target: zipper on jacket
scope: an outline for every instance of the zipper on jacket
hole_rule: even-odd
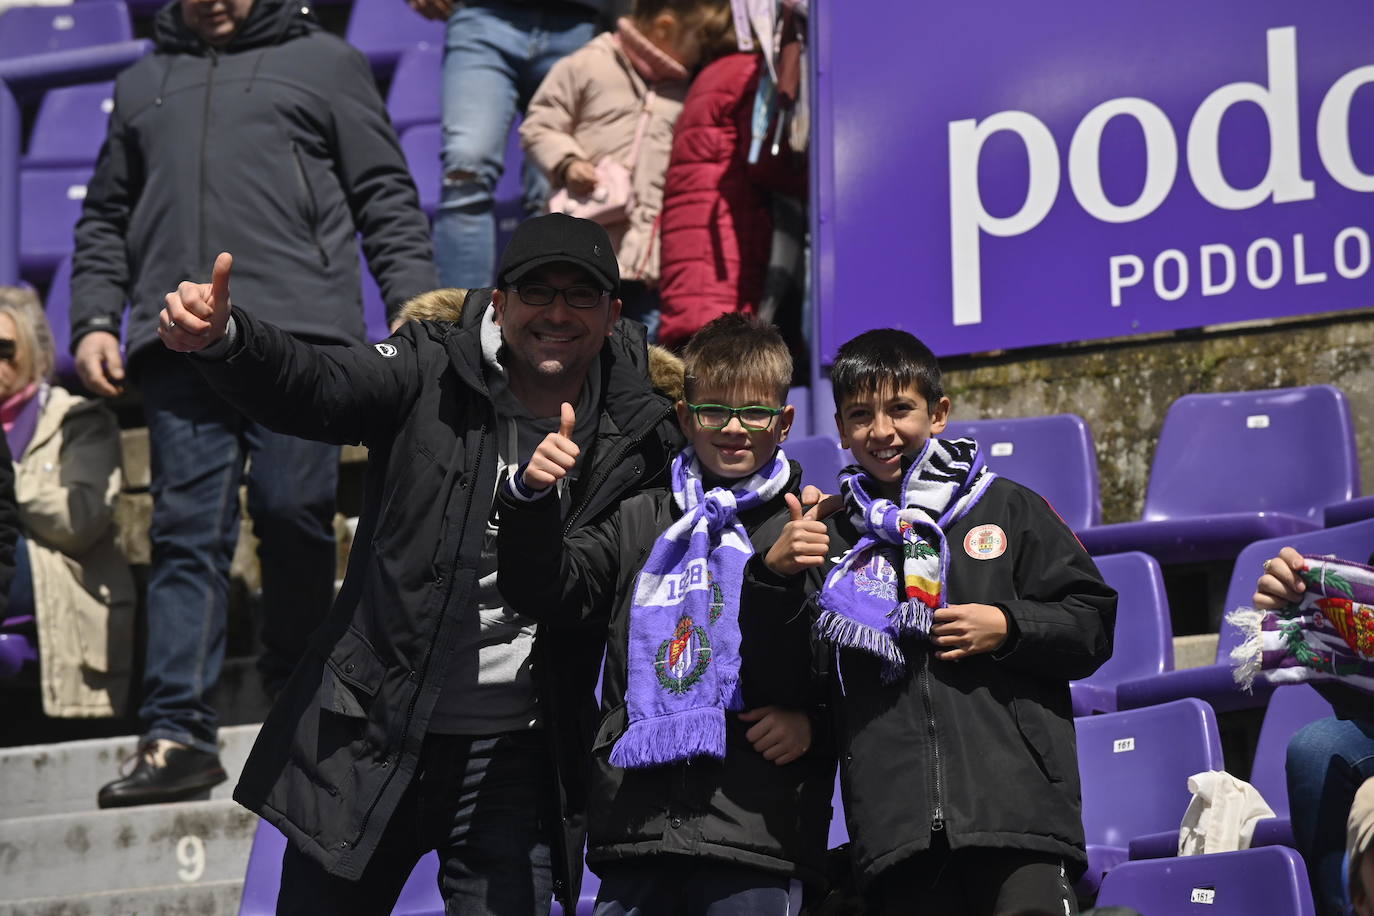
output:
[[[932,804],[932,813],[931,828],[932,832],[939,832],[944,829],[945,821],[941,794],[942,768],[931,693],[929,683],[929,651],[925,651],[918,675],[924,710],[926,718],[927,736],[931,750],[932,760],[930,771],[930,785]]]
[[[463,532],[467,532],[474,496],[479,487],[474,485],[468,487],[465,505],[452,567],[448,577],[441,612],[449,606],[455,582],[459,577],[451,570],[456,570],[463,545]],[[407,709],[399,744],[399,753],[403,753],[418,697],[424,686],[437,639],[430,639],[416,685]],[[389,767],[381,789],[373,800],[360,824],[356,837],[360,838],[365,835],[371,815],[399,768]],[[473,467],[480,469],[488,428],[485,420],[480,428],[478,446]],[[356,846],[356,840],[350,846]]]
[[[328,268],[330,264],[330,259],[320,239],[319,232],[319,207],[313,188],[309,181],[302,157],[297,143],[293,139],[290,143],[290,149],[300,183],[308,205],[306,216],[311,225],[311,237],[323,267]]]
[[[211,102],[215,74],[218,63],[218,53],[212,46],[208,51],[209,67],[207,78],[203,111],[200,151],[199,210],[198,219],[200,264],[208,267],[212,256],[208,250],[207,211],[206,203],[207,189],[207,152],[210,128]]]
[[[640,445],[665,417],[672,413],[672,408],[668,407],[639,433],[636,437],[625,444],[608,460],[601,464],[601,469],[588,487],[582,500],[569,514],[565,522],[563,533],[564,538],[570,534],[576,521],[602,483],[610,474],[612,469],[618,465],[625,455]]]

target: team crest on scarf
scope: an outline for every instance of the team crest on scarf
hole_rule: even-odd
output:
[[[1226,619],[1245,634],[1245,640],[1231,652],[1235,680],[1246,689],[1259,676],[1274,684],[1334,680],[1368,693],[1374,693],[1374,568],[1334,558],[1310,556],[1304,558],[1305,567],[1296,572],[1306,585],[1301,602],[1269,612],[1246,607],[1232,611]]]
[[[699,682],[711,663],[712,651],[708,633],[704,628],[696,624],[691,616],[684,615],[679,620],[671,637],[661,643],[654,661],[655,674],[661,687],[675,694],[684,694]]]

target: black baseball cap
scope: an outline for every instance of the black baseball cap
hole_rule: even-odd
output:
[[[556,212],[528,219],[519,224],[502,254],[496,279],[500,286],[515,282],[535,268],[552,263],[568,263],[584,269],[614,296],[619,294],[620,279],[617,259],[608,234],[604,227],[593,221]]]

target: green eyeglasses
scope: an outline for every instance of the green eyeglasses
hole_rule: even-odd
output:
[[[741,407],[732,407],[716,404],[688,404],[689,409],[694,416],[699,427],[711,430],[723,429],[734,418],[738,418],[744,429],[751,431],[760,431],[768,429],[772,424],[774,419],[783,412],[784,408],[754,405]]]

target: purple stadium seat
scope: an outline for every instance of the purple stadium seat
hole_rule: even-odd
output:
[[[848,843],[849,839],[845,817],[843,803],[840,772],[837,770],[834,790],[832,798],[832,812],[829,827],[827,849],[835,849]]]
[[[1171,623],[1161,570],[1157,562],[1146,553],[1133,552],[1096,557],[1096,563],[1106,582],[1118,591],[1119,596],[1112,657],[1090,677],[1070,683],[1074,716],[1080,716],[1117,710],[1116,685],[1123,680],[1157,674],[1173,669],[1173,655]]]
[[[45,304],[45,312],[52,331],[56,355],[55,375],[62,384],[73,385],[78,383],[73,357],[70,352],[71,328],[70,316],[72,259],[70,254],[62,259],[53,275]]]
[[[1325,527],[1333,527],[1350,523],[1368,518],[1374,517],[1374,496],[1367,496],[1354,498],[1326,506],[1323,511],[1323,521]]]
[[[20,174],[20,267],[25,276],[31,279],[44,280],[51,276],[61,260],[72,252],[74,245],[74,227],[80,217],[92,166],[76,168],[24,168]]]
[[[1142,521],[1096,527],[1079,533],[1084,546],[1094,554],[1140,549],[1165,563],[1214,561],[1232,558],[1246,544],[1259,539],[1289,536],[1320,527],[1323,507],[1358,495],[1359,471],[1349,407],[1343,393],[1333,386],[1325,386],[1184,396],[1173,403],[1165,419],[1151,468]]]
[[[942,436],[946,438],[971,437],[979,442],[992,470],[1032,489],[1044,497],[1071,528],[1078,531],[1101,523],[1101,509],[1097,462],[1091,430],[1081,417],[1070,413],[1046,416],[998,420],[990,419],[951,422]]]
[[[1311,916],[1315,913],[1305,866],[1296,851],[1283,847],[1271,846],[1241,851],[1125,863],[1110,871],[1103,882],[1097,900],[1098,907],[1125,906],[1150,916],[1185,916],[1192,913],[1196,916]]]
[[[28,615],[6,619],[0,623],[0,681],[14,680],[27,668],[37,663],[38,656],[34,617]]]
[[[255,833],[246,873],[238,916],[272,916],[276,910],[276,902],[281,879],[282,855],[286,845],[285,837],[267,821],[260,820]],[[403,888],[393,912],[397,916],[439,916],[445,911],[437,883],[438,857],[432,852],[420,859]]]
[[[423,123],[435,123],[441,121],[442,45],[410,47],[401,54],[387,94],[386,106],[394,128],[399,133],[411,126]]]
[[[798,438],[812,435],[814,431],[809,388],[802,386],[792,386],[788,392],[786,402],[794,407],[795,415],[790,434],[794,438]],[[824,428],[821,432],[829,431]]]
[[[510,130],[504,155],[504,170],[494,190],[493,215],[496,222],[496,251],[502,251],[516,227],[526,217],[522,174],[525,163],[519,137],[520,118],[516,118]]]
[[[1308,685],[1285,685],[1275,690],[1266,709],[1250,774],[1250,782],[1275,812],[1276,817],[1263,819],[1257,823],[1251,842],[1252,847],[1271,845],[1293,846],[1285,770],[1287,746],[1293,734],[1309,722],[1332,715],[1331,705]],[[1129,846],[1129,856],[1132,860],[1171,857],[1177,854],[1178,830],[1133,838]]]
[[[428,47],[443,48],[445,40],[445,22],[427,19],[404,6],[400,6],[393,0],[357,0],[353,4],[344,38],[365,54],[375,72],[380,76],[390,75],[403,52],[412,47]]]
[[[130,41],[133,37],[128,11],[122,0],[92,0],[77,5],[57,6],[14,6],[0,13],[0,59]]]
[[[45,94],[39,107],[23,162],[24,166],[65,167],[93,167],[106,134],[108,117],[113,107],[113,81],[49,89]]]
[[[1082,792],[1082,814],[1090,865],[1078,885],[1079,895],[1090,896],[1110,869],[1126,859],[1131,838],[1177,828],[1191,799],[1186,778],[1200,772],[1224,768],[1215,716],[1208,705],[1192,698],[1147,708],[1075,719]]]
[[[803,471],[802,485],[814,485],[826,493],[839,493],[837,479],[838,472],[851,461],[850,453],[840,447],[837,437],[825,435],[818,435],[789,439],[782,448],[789,458],[800,463]]]
[[[1257,681],[1251,693],[1244,692],[1233,682],[1230,652],[1241,642],[1241,634],[1228,624],[1222,624],[1214,665],[1163,672],[1154,676],[1123,681],[1117,685],[1118,709],[1137,708],[1184,697],[1203,697],[1219,712],[1262,706],[1274,690],[1267,682]],[[1374,549],[1374,518],[1348,525],[1258,541],[1246,547],[1236,560],[1224,604],[1226,612],[1249,604],[1264,561],[1276,555],[1283,546],[1292,546],[1304,554],[1338,553],[1363,562]]]
[[[430,123],[411,126],[400,135],[400,144],[417,189],[421,208],[432,221],[438,204],[441,187],[441,162],[442,138],[440,124]]]

